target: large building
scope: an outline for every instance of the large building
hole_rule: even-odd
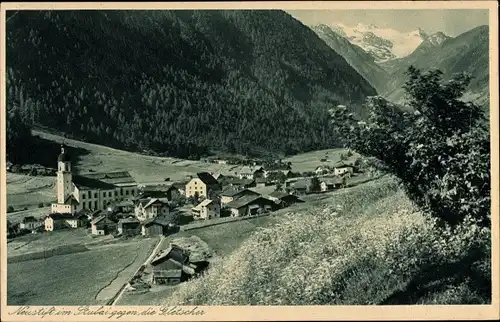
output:
[[[61,146],[61,153],[58,157],[58,162],[57,181],[56,185],[57,191],[57,203],[52,204],[52,213],[73,213],[84,209],[99,210],[105,210],[110,205],[133,197],[138,191],[137,184],[131,175],[125,171],[105,173],[93,173],[82,175],[72,175],[71,162],[70,157],[64,146]]]
[[[186,185],[185,192],[185,196],[188,198],[196,195],[199,197],[203,197],[207,198],[211,197],[209,192],[214,192],[222,190],[218,182],[210,173],[204,172],[196,173],[196,177],[192,178]]]

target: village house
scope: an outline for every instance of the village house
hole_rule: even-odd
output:
[[[311,180],[309,179],[299,179],[291,184],[290,189],[295,195],[304,195],[308,193],[309,193],[311,186]]]
[[[336,189],[341,188],[343,184],[343,182],[342,178],[337,178],[324,178],[320,180],[320,188],[321,192],[324,192]]]
[[[160,216],[164,216],[168,215],[169,211],[169,204],[167,199],[165,198],[160,199],[156,198],[149,198],[145,199],[142,199],[137,202],[135,206],[135,214],[136,218],[140,221],[144,221],[150,219]]]
[[[193,217],[196,219],[209,219],[216,218],[220,217],[220,204],[216,201],[208,199],[205,199],[195,207],[192,208]]]
[[[133,217],[128,217],[126,218],[120,219],[118,222],[117,228],[118,234],[121,234],[125,236],[134,236],[140,234],[141,230],[141,225],[138,219]]]
[[[51,231],[66,228],[77,228],[82,226],[83,221],[81,216],[76,216],[70,213],[53,213],[46,216],[44,223],[45,229],[47,231]]]
[[[159,253],[151,262],[153,277],[153,284],[161,284],[174,285],[184,281],[208,268],[208,263],[205,258],[198,256],[200,258],[190,258],[189,252],[174,244],[170,244],[168,248]]]
[[[237,179],[233,179],[228,182],[227,186],[236,189],[242,189],[256,187],[256,183],[254,179],[243,179],[235,178]]]
[[[268,199],[259,195],[257,196],[247,196],[239,198],[230,202],[226,206],[230,212],[232,217],[237,217],[251,215],[255,215],[259,213],[259,212],[268,211],[275,209],[276,205],[274,201]]]
[[[215,172],[217,173],[211,173],[214,178],[219,182],[223,179],[225,178],[225,176],[219,172]]]
[[[181,195],[181,194],[178,188],[173,185],[175,184],[171,184],[167,185],[144,186],[140,191],[138,195],[139,198],[166,198],[170,200]]]
[[[264,170],[262,166],[243,166],[240,171],[239,174],[239,178],[242,179],[252,179],[263,178],[264,176]]]
[[[346,174],[350,175],[354,173],[354,166],[351,164],[343,162],[340,162],[336,164],[334,168],[334,175],[336,175],[338,176]]]
[[[76,216],[80,216],[81,219],[85,218],[86,223],[87,222],[90,222],[95,219],[101,216],[102,216],[103,211],[101,210],[97,210],[83,209],[81,210],[76,212],[75,215]]]
[[[92,235],[106,235],[115,232],[117,227],[117,224],[108,218],[104,215],[101,215],[91,221],[91,231]]]
[[[149,219],[142,224],[141,229],[141,234],[146,237],[157,236],[167,235],[171,230],[172,224],[164,218],[151,218],[153,219]]]
[[[125,198],[133,196],[137,191],[137,184],[130,174],[124,171],[119,172],[99,173],[93,173],[82,175],[72,175],[71,160],[64,144],[61,148],[61,152],[58,157],[58,165],[56,185],[57,191],[57,203],[52,204],[51,209],[53,213],[73,213],[82,209],[105,210],[109,204],[119,201],[123,201]]]
[[[182,249],[174,245],[170,244],[168,248],[159,254],[152,260],[151,264],[153,268],[152,270],[153,276],[153,284],[162,284],[173,285],[177,284],[188,279],[188,275],[194,275],[194,268],[189,267],[189,258],[187,253]]]
[[[224,205],[234,200],[244,196],[259,196],[259,194],[258,193],[248,189],[243,189],[239,190],[230,188],[226,190],[221,193],[221,204]]]
[[[267,184],[267,179],[263,177],[262,178],[258,178],[255,180],[256,184],[256,187],[259,188],[265,187]]]
[[[282,207],[287,207],[296,203],[303,203],[304,201],[297,197],[297,196],[286,193],[279,191],[274,191],[269,195],[269,199],[274,201],[280,205]]]
[[[127,213],[131,213],[135,211],[135,205],[133,201],[131,200],[126,200],[118,202],[114,205],[112,211],[115,212]]]
[[[215,192],[220,191],[221,188],[218,182],[210,173],[206,172],[201,172],[196,174],[196,177],[192,178],[186,185],[185,191],[187,199],[192,196],[198,195],[198,197],[202,197],[209,198],[210,192]]]
[[[44,225],[44,222],[39,219],[37,219],[33,216],[26,216],[28,217],[24,217],[22,222],[20,224],[20,229],[23,229],[34,230]]]
[[[329,167],[325,166],[319,166],[313,171],[318,175],[320,175],[328,173],[330,171]]]

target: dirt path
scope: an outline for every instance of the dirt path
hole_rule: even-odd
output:
[[[115,289],[122,285],[121,289],[114,299],[110,305],[116,305],[123,295],[126,290],[126,286],[131,278],[136,275],[142,265],[147,265],[153,259],[157,252],[159,247],[162,245],[165,236],[162,236],[158,242],[153,250],[143,264],[139,265],[131,275],[130,270],[126,270],[122,271],[124,278],[116,278],[109,286],[102,290],[96,297],[97,300],[102,301],[106,301],[111,299],[116,293]],[[125,277],[126,279],[125,284],[124,281]],[[129,267],[133,270],[132,266]]]

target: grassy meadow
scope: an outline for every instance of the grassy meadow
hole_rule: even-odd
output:
[[[70,244],[80,244],[85,245],[96,244],[114,239],[111,235],[103,236],[92,236],[90,232],[85,228],[80,228],[76,229],[58,230],[51,232],[43,232],[36,234],[30,234],[17,237],[11,240],[7,245],[7,257],[33,252],[38,252]]]
[[[45,259],[33,260],[16,263],[9,263],[7,274],[7,305],[103,305],[115,295],[121,287],[143,263],[150,253],[157,239],[141,239],[119,244],[114,244],[97,247],[86,252],[56,256]]]
[[[216,262],[204,277],[183,284],[161,303],[169,305],[300,305],[407,304],[475,304],[487,302],[488,289],[487,282],[478,284],[469,278],[474,274],[485,275],[487,280],[489,261],[478,252],[474,253],[469,249],[488,249],[490,232],[471,227],[459,232],[438,228],[428,216],[417,209],[390,177],[348,189],[305,210],[278,217],[274,225],[258,229],[224,260]]]

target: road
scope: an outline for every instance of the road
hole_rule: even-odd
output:
[[[159,247],[161,246],[163,242],[166,237],[162,236],[159,241],[158,243],[153,250],[150,255],[146,260],[143,265],[146,265],[150,263],[158,251]],[[123,295],[126,290],[128,282],[120,289],[120,291],[113,301],[110,305],[112,306],[116,305]],[[139,272],[140,268],[140,266],[135,273],[131,276],[134,276]]]

